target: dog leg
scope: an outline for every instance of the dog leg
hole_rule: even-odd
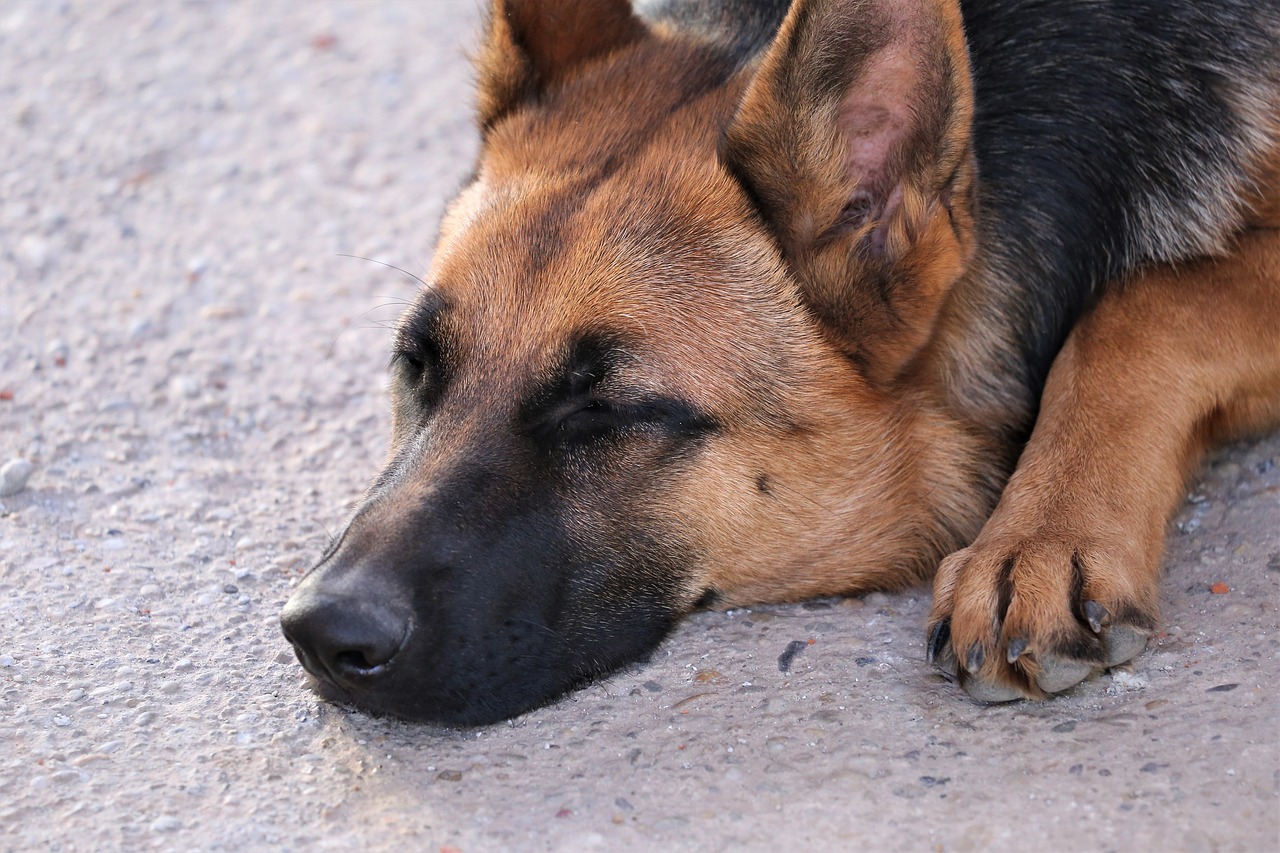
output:
[[[1073,331],[1049,373],[1035,430],[997,507],[973,544],[947,558],[939,569],[929,633],[929,657],[937,667],[956,676],[971,696],[984,702],[1041,697],[1070,688],[1096,670],[1128,660],[1140,652],[1158,625],[1158,572],[1167,522],[1206,446],[1215,440],[1280,422],[1280,230],[1255,230],[1244,235],[1233,256],[1174,271],[1162,270],[1112,289]]]

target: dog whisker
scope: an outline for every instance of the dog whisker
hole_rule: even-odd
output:
[[[341,253],[337,253],[337,257],[342,257],[361,260],[380,265],[399,272],[413,279],[419,283],[424,287],[429,287],[428,283],[420,277],[400,267],[390,263],[366,257],[356,255]]]

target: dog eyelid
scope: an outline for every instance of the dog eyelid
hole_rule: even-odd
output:
[[[398,350],[392,353],[391,362],[391,367],[394,368],[398,365],[403,364],[417,371],[421,371],[425,366],[425,362],[417,353],[406,350]]]

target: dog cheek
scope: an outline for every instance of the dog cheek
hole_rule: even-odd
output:
[[[755,458],[748,441],[721,439],[707,449],[677,478],[670,480],[660,500],[655,501],[655,528],[667,531],[663,539],[676,544],[684,559],[672,592],[686,613],[707,597],[718,598],[737,584],[737,572],[744,564],[753,563],[759,536],[767,538],[776,527],[769,511],[778,484],[763,461]]]
[[[604,621],[613,614],[632,613],[641,620],[650,615],[665,618],[677,618],[690,610],[688,590],[697,561],[696,552],[684,532],[654,505],[655,497],[613,504],[608,512],[593,513],[591,518],[578,514],[567,530],[572,549],[581,559],[580,577],[573,579],[587,608]]]

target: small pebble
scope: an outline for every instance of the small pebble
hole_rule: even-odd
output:
[[[778,658],[778,668],[780,672],[787,672],[792,665],[794,658],[807,647],[806,642],[801,640],[792,640],[786,647],[782,653]]]
[[[1149,684],[1148,680],[1137,674],[1116,669],[1112,669],[1112,686],[1114,690],[1138,690],[1146,688]]]
[[[23,101],[17,108],[14,113],[17,123],[21,126],[29,129],[35,125],[39,116],[39,111],[37,106],[33,103],[29,101]]]
[[[167,815],[159,818],[152,822],[150,827],[153,832],[172,832],[181,828],[181,822],[177,817]]]
[[[4,464],[0,469],[0,498],[13,496],[22,491],[26,486],[34,467],[29,461],[21,458],[14,458]]]
[[[230,304],[212,304],[202,307],[200,312],[201,316],[207,319],[219,320],[236,318],[242,315],[242,311],[238,306]]]
[[[153,330],[154,326],[151,320],[145,317],[140,317],[133,320],[130,324],[128,331],[129,338],[134,341],[140,341],[150,336]]]
[[[51,248],[48,242],[35,235],[28,235],[21,240],[20,247],[21,253],[32,268],[38,271],[43,271],[49,263],[51,256]]]
[[[200,390],[200,383],[196,378],[188,375],[179,375],[172,380],[170,384],[174,392],[184,397],[191,399],[199,396]]]

